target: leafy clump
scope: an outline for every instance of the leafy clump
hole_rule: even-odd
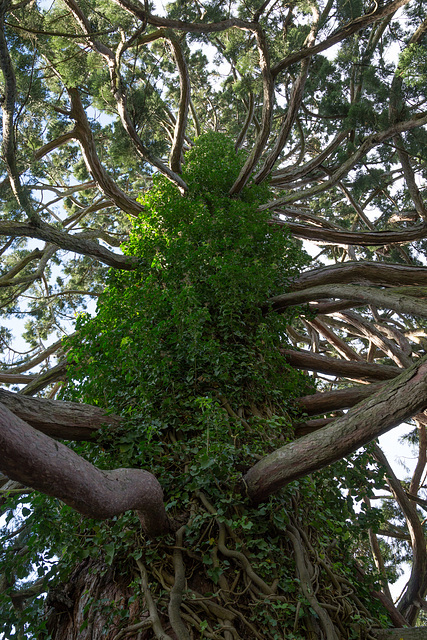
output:
[[[163,177],[155,176],[152,188],[140,199],[145,209],[135,224],[125,251],[139,259],[141,265],[135,272],[113,273],[94,320],[83,316],[78,323],[78,338],[73,343],[72,359],[79,364],[75,374],[77,394],[81,393],[82,381],[85,398],[105,404],[104,389],[109,388],[108,401],[115,410],[140,414],[148,425],[156,424],[181,429],[201,414],[200,398],[218,399],[225,396],[235,407],[250,412],[250,404],[283,414],[291,399],[307,390],[307,380],[286,365],[278,350],[284,340],[286,324],[291,320],[291,315],[264,314],[263,307],[269,298],[284,291],[307,261],[307,254],[282,230],[274,230],[268,223],[268,214],[258,212],[258,206],[269,195],[265,188],[253,188],[240,199],[230,198],[227,193],[243,162],[225,136],[211,133],[201,137],[187,154],[183,178],[190,186],[189,193],[183,197],[177,188]]]

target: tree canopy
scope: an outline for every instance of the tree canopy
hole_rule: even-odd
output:
[[[0,607],[4,639],[193,639],[338,640],[423,637],[427,587],[425,466],[427,459],[427,359],[426,56],[427,8],[415,0],[179,1],[166,5],[136,0],[0,1],[2,152],[0,160],[1,242],[0,495],[1,512]],[[406,439],[416,452],[416,464],[400,480],[376,439],[406,421],[413,427]],[[389,589],[401,573],[402,562],[410,564],[409,579],[396,602]]]

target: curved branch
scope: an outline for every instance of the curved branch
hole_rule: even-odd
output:
[[[249,92],[248,101],[247,114],[242,128],[236,140],[235,145],[235,150],[238,151],[242,146],[246,136],[248,130],[251,123],[253,119],[254,113],[254,96],[252,91]]]
[[[85,164],[103,193],[112,200],[117,207],[132,216],[138,216],[143,209],[142,205],[126,195],[117,185],[114,180],[110,177],[100,161],[97,154],[95,143],[91,129],[77,89],[71,87],[68,91],[71,102],[71,116],[76,122],[73,132],[80,145]]]
[[[181,160],[187,122],[190,99],[190,79],[186,61],[184,56],[178,39],[173,32],[167,32],[167,37],[170,43],[178,69],[180,81],[180,97],[178,115],[176,121],[170,157],[170,166],[172,170],[177,173],[181,173]]]
[[[332,424],[288,444],[262,459],[247,472],[243,479],[242,492],[246,493],[252,502],[257,503],[264,501],[272,494],[276,492],[290,482],[324,467],[342,458],[425,409],[427,405],[427,357],[424,357],[420,362],[408,369],[369,398],[351,409],[345,416],[336,420]]]
[[[360,284],[379,284],[393,286],[401,286],[408,285],[412,286],[427,285],[427,267],[418,267],[406,265],[364,261],[358,262],[349,262],[325,266],[320,268],[304,272],[291,285],[291,291],[297,291],[319,285],[355,283]]]
[[[377,146],[401,133],[420,127],[427,123],[427,113],[423,112],[412,116],[410,120],[395,123],[394,125],[385,130],[378,132],[366,137],[357,150],[344,161],[340,165],[338,169],[331,175],[329,179],[308,189],[284,196],[276,200],[261,206],[259,210],[276,209],[280,205],[293,203],[299,200],[310,198],[329,189],[336,184],[371,150]]]
[[[355,19],[334,33],[327,39],[314,46],[301,49],[282,60],[271,69],[274,77],[283,70],[307,57],[311,56],[327,49],[360,30],[365,28],[374,22],[387,16],[394,12],[400,7],[408,3],[410,0],[396,0],[385,5],[376,4],[376,9],[372,12]]]
[[[270,70],[270,64],[268,47],[266,41],[265,35],[259,25],[254,31],[258,49],[260,65],[263,83],[263,104],[261,122],[261,129],[253,149],[234,184],[230,190],[229,195],[235,195],[239,194],[246,184],[252,172],[255,168],[267,143],[270,134],[274,100],[274,82]]]
[[[288,139],[297,116],[297,114],[302,102],[306,82],[310,65],[311,57],[308,57],[302,61],[300,72],[293,85],[289,102],[282,126],[272,150],[269,154],[260,170],[254,178],[255,183],[259,184],[268,177],[273,167],[284,147]],[[315,17],[315,21],[307,38],[308,48],[312,48],[314,44],[319,20],[319,16],[316,5],[312,4],[312,11]]]
[[[416,603],[420,598],[424,598],[427,586],[426,578],[427,564],[427,553],[423,527],[419,518],[415,507],[406,494],[398,478],[396,477],[383,452],[378,445],[374,445],[374,455],[377,461],[384,467],[386,476],[387,482],[395,498],[402,510],[406,520],[411,539],[411,543],[413,554],[411,574],[403,596],[398,605],[398,610],[403,614],[410,624],[414,624],[419,610],[419,604]]]
[[[7,1],[3,1],[0,5],[0,67],[3,75],[4,83],[4,98],[1,103],[3,115],[3,133],[2,150],[6,165],[10,184],[14,195],[19,205],[24,211],[32,224],[36,225],[39,223],[39,219],[32,206],[28,190],[21,185],[18,169],[16,163],[16,143],[14,131],[14,116],[16,92],[16,79],[6,40],[4,29],[6,12],[11,7],[11,3]]]
[[[399,313],[403,313],[427,318],[427,304],[412,297],[399,294],[390,293],[386,290],[372,287],[364,287],[356,285],[320,285],[304,290],[280,295],[270,299],[267,303],[273,311],[280,312],[290,306],[302,304],[316,300],[336,298],[361,302],[360,306],[371,304],[393,310]]]
[[[120,46],[115,57],[112,51],[93,36],[90,23],[81,9],[74,0],[64,0],[86,37],[90,38],[92,48],[104,58],[108,65],[112,95],[116,101],[119,115],[123,126],[130,138],[138,155],[145,161],[154,166],[163,174],[182,189],[186,190],[187,186],[180,176],[166,165],[158,158],[149,152],[149,151],[142,142],[133,124],[128,112],[127,105],[127,99],[119,70]]]
[[[51,496],[58,498],[84,515],[95,519],[107,519],[131,509],[136,509],[147,535],[155,536],[168,532],[169,522],[163,504],[163,492],[156,478],[147,471],[139,469],[118,469],[110,471],[103,471],[94,466],[64,445],[41,433],[16,416],[8,409],[0,403],[0,469],[10,478]]]

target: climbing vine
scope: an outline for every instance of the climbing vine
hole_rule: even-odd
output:
[[[49,521],[49,530],[44,532],[44,545],[60,556],[60,566],[45,634],[67,623],[63,584],[79,585],[79,575],[88,571],[100,577],[88,599],[80,631],[91,625],[102,608],[108,606],[112,638],[132,637],[133,631],[161,637],[194,638],[249,638],[301,640],[321,631],[329,638],[370,638],[370,628],[388,624],[370,595],[375,588],[375,571],[371,583],[363,579],[365,530],[379,525],[374,511],[356,514],[352,494],[362,487],[367,496],[380,481],[374,468],[368,478],[369,453],[358,454],[358,464],[330,469],[294,483],[255,509],[240,492],[241,475],[261,456],[294,438],[295,398],[314,391],[312,379],[287,366],[278,348],[286,346],[285,330],[299,310],[280,315],[269,311],[266,300],[285,290],[308,261],[308,256],[283,228],[273,228],[258,207],[269,198],[268,186],[246,188],[238,199],[227,196],[244,160],[225,136],[211,132],[200,137],[186,154],[183,177],[190,190],[184,195],[166,178],[154,176],[152,188],[140,196],[143,209],[123,250],[139,261],[136,271],[111,273],[95,317],[79,316],[75,336],[67,342],[71,380],[63,396],[104,406],[124,418],[120,429],[102,431],[96,443],[71,445],[100,468],[131,467],[148,469],[162,482],[168,514],[176,525],[176,534],[155,542],[143,539],[137,517],[130,513],[104,523],[83,518],[69,508],[43,496],[32,502],[35,516],[30,535],[37,536],[37,523]],[[102,602],[102,575],[127,584],[119,601]],[[52,514],[40,519],[39,508]]]

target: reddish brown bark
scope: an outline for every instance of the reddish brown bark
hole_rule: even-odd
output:
[[[108,414],[103,409],[81,403],[49,400],[44,398],[32,398],[0,389],[0,402],[18,417],[36,429],[52,437],[77,441],[90,440],[103,424],[115,429],[120,422],[120,416]]]
[[[140,469],[117,469],[109,471],[100,470],[61,443],[36,430],[11,412],[4,405],[0,404],[0,470],[10,478],[51,496],[58,498],[84,515],[99,519],[107,519],[131,509],[136,510],[145,531],[152,537],[169,531],[169,523],[163,504],[163,493],[158,481],[150,472]]]
[[[402,373],[400,368],[388,365],[380,365],[364,362],[346,361],[321,355],[306,351],[299,351],[287,349],[283,349],[281,352],[289,363],[293,366],[300,369],[315,371],[327,374],[344,377],[356,380],[389,380]]]
[[[261,502],[290,482],[300,477],[322,468],[340,459],[423,410],[427,407],[427,356],[417,364],[407,370],[371,397],[349,410],[347,414],[330,425],[288,444],[262,459],[248,471],[243,480],[243,490],[255,504]]]
[[[346,389],[336,390],[328,392],[318,393],[298,398],[297,402],[302,411],[308,415],[318,415],[338,410],[351,408],[358,403],[367,398],[383,387],[383,384],[379,384],[362,385],[353,387]]]

